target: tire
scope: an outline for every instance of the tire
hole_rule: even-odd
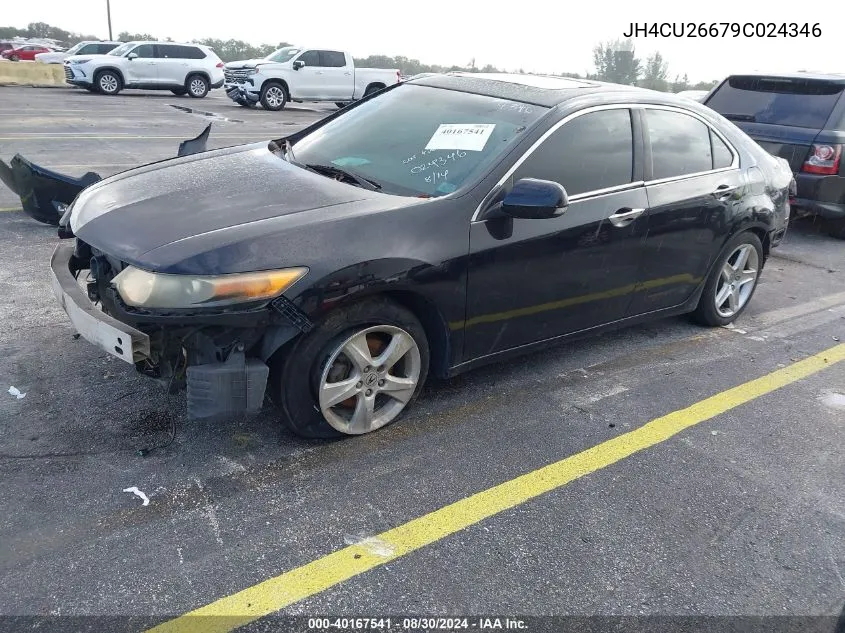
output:
[[[208,93],[210,89],[210,83],[203,75],[193,74],[187,77],[185,87],[188,95],[193,98],[204,98]]]
[[[266,110],[275,111],[279,111],[284,108],[289,98],[286,90],[282,84],[278,82],[272,81],[264,84],[261,90],[259,99],[262,105]]]
[[[372,432],[396,421],[413,403],[422,389],[428,373],[429,348],[424,329],[417,318],[410,311],[387,299],[377,298],[362,301],[332,313],[315,329],[299,338],[272,359],[268,390],[271,398],[279,408],[282,420],[291,431],[303,437],[329,439]],[[333,404],[325,400],[324,415],[319,394],[322,386],[353,379],[356,373],[359,380],[341,394],[352,394],[346,400]],[[374,363],[368,371],[365,364],[383,354],[392,342],[410,342],[410,346],[395,364],[379,367]],[[359,350],[363,341],[366,355],[358,355],[355,364],[343,351],[346,343],[357,340]],[[352,414],[368,401],[373,405],[371,424],[357,424],[365,421],[366,415],[355,421]],[[401,377],[406,378],[407,390],[380,389],[386,385],[400,386]],[[402,394],[394,398],[389,393]]]
[[[122,81],[119,75],[113,71],[108,70],[98,72],[95,76],[95,83],[97,91],[103,94],[110,95],[116,95],[121,91],[123,86]]]
[[[829,235],[835,238],[845,240],[845,218],[840,218],[836,219],[827,220],[827,231]]]
[[[10,61],[15,62],[19,61],[19,56],[15,54],[14,54],[9,57],[9,59]]]
[[[749,304],[757,287],[764,263],[763,248],[760,240],[756,234],[749,232],[743,232],[731,239],[722,251],[719,258],[706,283],[698,304],[692,315],[694,321],[707,326],[723,326],[733,322],[742,314]],[[742,271],[736,269],[740,254],[744,260]],[[717,308],[717,302],[723,293],[724,297]],[[746,288],[750,283],[751,289]],[[733,292],[727,288],[734,288]]]
[[[171,91],[174,95],[178,96],[182,96],[186,95],[188,91],[187,90],[186,88],[179,88],[175,89],[171,89]]]

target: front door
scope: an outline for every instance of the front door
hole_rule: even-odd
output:
[[[464,356],[466,360],[619,320],[625,315],[637,284],[648,199],[640,176],[642,160],[629,109],[616,106],[575,115],[544,140],[511,175],[510,184],[523,177],[557,181],[566,188],[571,203],[562,215],[553,219],[483,218],[471,224],[467,311]]]
[[[302,53],[295,61],[303,62],[305,65],[300,68],[293,79],[295,82],[291,89],[293,98],[308,100],[316,97],[320,92],[324,74],[324,69],[321,65],[320,54],[320,50],[309,50]]]
[[[129,59],[125,66],[124,72],[127,84],[159,84],[157,61],[155,54],[155,45],[151,44],[142,44],[134,48],[129,54],[133,54],[137,56],[133,59]]]

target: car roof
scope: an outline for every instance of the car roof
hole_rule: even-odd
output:
[[[447,89],[533,104],[548,107],[553,107],[571,99],[588,94],[614,92],[627,97],[636,96],[655,102],[672,104],[677,102],[677,96],[670,94],[631,86],[584,79],[563,77],[550,75],[505,73],[450,72],[441,74],[437,73],[411,78],[403,83]]]
[[[784,72],[775,72],[751,71],[753,72],[736,73],[729,75],[726,79],[745,77],[774,78],[785,79],[793,79],[797,80],[806,79],[817,81],[827,81],[833,83],[838,83],[845,84],[845,74],[837,73],[828,73],[808,71]]]
[[[193,47],[204,48],[208,48],[204,45],[195,43],[184,42],[170,41],[166,41],[147,40],[143,41],[135,41],[127,42],[125,43],[139,45],[145,44],[170,45],[189,46]]]

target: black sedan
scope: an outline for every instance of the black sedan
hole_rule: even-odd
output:
[[[55,293],[81,336],[173,388],[186,387],[190,417],[205,417],[260,409],[268,392],[291,430],[309,437],[367,434],[396,420],[420,392],[428,374],[446,378],[484,363],[607,329],[686,312],[710,327],[732,323],[749,304],[768,256],[787,230],[792,173],[784,160],[768,154],[728,120],[696,102],[640,89],[553,76],[457,74],[423,76],[388,88],[285,138],[204,152],[147,165],[107,178],[84,189],[65,213],[51,265]]]

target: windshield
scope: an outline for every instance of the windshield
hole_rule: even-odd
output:
[[[730,120],[822,129],[837,102],[844,86],[834,83],[807,79],[752,77],[733,77],[723,84],[708,100],[706,105]]]
[[[266,57],[265,58],[266,60],[280,63],[288,61],[293,57],[300,52],[301,49],[294,47],[285,47],[275,51]]]
[[[131,43],[126,43],[119,46],[106,54],[116,56],[121,56],[130,50],[135,46],[135,42],[129,42]]]
[[[404,84],[370,101],[363,103],[295,143],[293,153],[298,163],[309,165],[327,165],[349,170],[378,184],[385,193],[436,197],[452,193],[486,169],[549,109],[544,107],[503,99],[423,86]]]

